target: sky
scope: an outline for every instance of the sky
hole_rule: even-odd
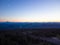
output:
[[[0,0],[0,22],[10,21],[11,22],[60,22],[60,0]]]

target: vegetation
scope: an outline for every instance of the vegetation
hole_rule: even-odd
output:
[[[60,35],[59,30],[52,31],[50,30],[51,31],[43,30],[43,32],[40,28],[39,30],[37,29],[38,30],[34,29],[36,30],[32,29],[31,30],[29,29],[18,29],[14,30],[4,31],[0,31],[0,45],[56,45],[46,41],[44,41],[40,39],[36,39],[32,37],[28,36],[31,35],[43,37],[59,37],[60,39]],[[22,33],[24,32],[28,33],[26,34]]]

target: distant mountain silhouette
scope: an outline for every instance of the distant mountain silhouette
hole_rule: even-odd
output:
[[[58,22],[54,22],[42,23],[38,23],[34,22],[36,23],[33,23],[29,22],[31,23],[23,22],[0,22],[0,30],[5,29],[12,29],[25,28],[60,28],[60,23]]]

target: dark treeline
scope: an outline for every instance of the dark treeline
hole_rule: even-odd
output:
[[[10,30],[0,31],[0,45],[57,45],[46,41],[44,41],[40,39],[36,39],[29,36],[30,35],[38,36],[43,37],[56,37],[60,38],[60,30],[59,32],[60,29],[44,29],[46,30],[42,29],[34,29],[36,30],[32,29],[17,29],[13,30]],[[28,34],[23,34],[23,32],[27,33]],[[48,32],[48,30],[49,30],[49,31]]]

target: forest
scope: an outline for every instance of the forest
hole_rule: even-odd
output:
[[[0,45],[59,45],[60,43],[58,44],[50,41],[44,40],[42,39],[45,38],[50,38],[55,37],[59,39],[60,41],[60,29],[52,29],[46,28],[48,29],[22,29],[8,30],[2,31],[1,29],[0,34]],[[40,39],[40,37],[41,37],[41,38]]]

